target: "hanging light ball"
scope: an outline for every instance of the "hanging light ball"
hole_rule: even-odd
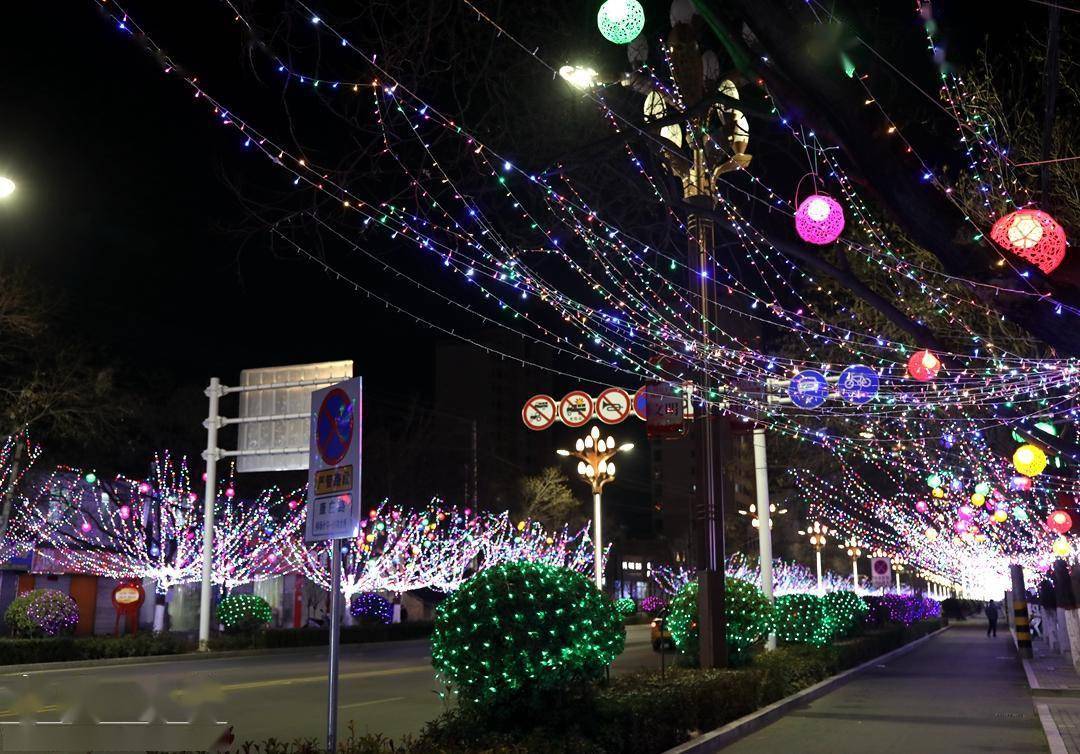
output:
[[[140,494],[145,495],[149,494],[152,488],[149,482],[143,481],[138,486],[138,490]]]
[[[916,510],[922,513],[926,513],[928,510],[928,505],[926,501],[918,501],[916,504]]]
[[[926,479],[927,484],[932,488],[939,487],[942,485],[942,479],[940,475],[935,473],[929,475]]]
[[[1059,557],[1067,557],[1072,551],[1072,546],[1066,538],[1062,536],[1056,539],[1053,544],[1053,553]]]
[[[980,507],[986,503],[986,499],[984,495],[976,493],[971,496],[970,501],[973,506]]]
[[[119,509],[119,514],[121,519],[125,520],[129,519],[131,514],[131,508],[127,505],[122,505]]]
[[[1011,479],[1010,484],[1011,488],[1016,491],[1031,491],[1033,483],[1031,478],[1026,476],[1016,476]]]
[[[603,37],[614,44],[628,44],[639,36],[644,27],[645,15],[641,3],[636,0],[606,0],[601,6],[597,15],[597,25]]]
[[[997,220],[992,227],[990,237],[1004,249],[1020,257],[1038,267],[1043,273],[1048,274],[1058,267],[1064,259],[1066,251],[1066,236],[1064,230],[1049,214],[1036,209],[1023,209],[1008,214]]]
[[[935,487],[931,493],[934,498],[939,499],[943,498],[946,495],[943,489],[939,487]]]
[[[84,480],[89,484],[94,484],[97,480],[97,476],[94,472],[89,472],[84,476]]]
[[[1032,477],[1042,473],[1047,464],[1047,457],[1044,451],[1037,446],[1030,444],[1025,444],[1016,449],[1012,457],[1013,465],[1018,472],[1028,477]]]
[[[935,541],[938,537],[938,531],[932,528],[928,528],[925,532],[925,536],[928,541]]]
[[[995,511],[992,517],[992,520],[998,523],[1004,523],[1008,518],[1008,514],[1003,510],[1000,509]]]
[[[836,200],[826,194],[813,194],[802,201],[797,208],[795,216],[796,231],[802,240],[815,245],[827,245],[835,241],[841,234],[845,226],[845,220],[842,207]]]
[[[925,349],[917,351],[908,358],[907,367],[908,374],[917,381],[922,382],[928,382],[934,380],[941,368],[941,361],[930,351]]]
[[[88,533],[92,530],[92,526],[90,522],[84,519],[80,526],[80,530],[84,533]]]
[[[1067,533],[1072,527],[1072,520],[1070,515],[1064,511],[1059,509],[1052,512],[1047,519],[1047,525],[1051,530],[1060,535]]]

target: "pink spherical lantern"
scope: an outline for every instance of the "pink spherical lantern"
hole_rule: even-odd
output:
[[[842,207],[836,200],[826,194],[813,194],[802,201],[797,208],[795,216],[796,231],[804,241],[817,245],[827,245],[835,241],[841,234],[845,226],[845,220]]]
[[[941,362],[930,350],[919,350],[912,354],[907,363],[907,370],[909,375],[914,379],[920,382],[928,382],[934,380],[941,368]]]
[[[918,501],[916,504],[916,510],[922,513],[926,513],[928,509],[928,505],[926,501]]]
[[[298,501],[294,499],[288,501],[288,506],[290,510],[295,510],[298,506]]]
[[[129,506],[124,505],[119,508],[119,514],[121,519],[125,520],[129,519],[131,514],[131,510]]]
[[[231,500],[235,495],[235,488],[230,487],[225,490],[225,496]]]
[[[1033,209],[1023,209],[1008,214],[997,220],[992,227],[990,237],[1004,249],[1020,257],[1038,267],[1043,273],[1048,274],[1058,267],[1064,259],[1066,251],[1066,235],[1061,226],[1047,213]]]
[[[139,484],[138,489],[139,493],[143,495],[148,495],[151,491],[151,486],[148,482],[144,481]]]
[[[92,530],[92,526],[89,521],[84,520],[80,526],[80,530],[84,533],[88,533]]]
[[[1051,530],[1060,535],[1067,533],[1072,527],[1072,518],[1068,513],[1062,510],[1055,510],[1049,516],[1047,520],[1047,525]]]

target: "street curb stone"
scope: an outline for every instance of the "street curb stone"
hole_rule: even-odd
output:
[[[1035,703],[1035,707],[1046,738],[1051,754],[1068,754],[1068,750],[1047,704]]]
[[[778,720],[793,708],[821,697],[847,682],[857,674],[907,653],[934,637],[949,629],[949,625],[860,665],[842,672],[736,720],[722,727],[708,732],[666,751],[661,754],[711,754],[758,730]]]

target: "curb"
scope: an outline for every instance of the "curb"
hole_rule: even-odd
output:
[[[1053,719],[1048,704],[1036,703],[1035,708],[1050,750],[1051,754],[1068,754],[1068,750],[1064,742],[1056,723]]]
[[[661,754],[705,754],[718,751],[740,739],[776,721],[795,707],[821,697],[847,682],[854,676],[872,667],[906,654],[930,639],[948,630],[948,625],[887,653],[828,678],[816,684],[740,718],[720,728],[708,732],[666,751]]]
[[[199,661],[264,656],[315,654],[328,652],[328,646],[312,645],[313,646],[199,652],[195,651],[173,654],[138,656],[24,664],[0,666],[0,677],[35,672],[44,672],[86,668],[117,667],[136,665]],[[361,642],[342,644],[343,651],[350,647],[378,647],[388,645],[403,645],[428,639],[420,638],[373,642]]]

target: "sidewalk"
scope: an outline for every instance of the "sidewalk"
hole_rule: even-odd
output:
[[[912,652],[866,672],[844,686],[791,713],[775,723],[724,749],[733,754],[761,754],[765,752],[798,752],[802,754],[872,753],[879,754],[922,754],[966,752],[1007,752],[1014,754],[1049,751],[1028,687],[1007,632],[989,640],[980,621],[959,622]]]
[[[1070,658],[1058,652],[1051,652],[1045,637],[1032,640],[1034,658],[1023,663],[1034,704],[1053,754],[1080,754],[1080,678],[1073,666]]]

